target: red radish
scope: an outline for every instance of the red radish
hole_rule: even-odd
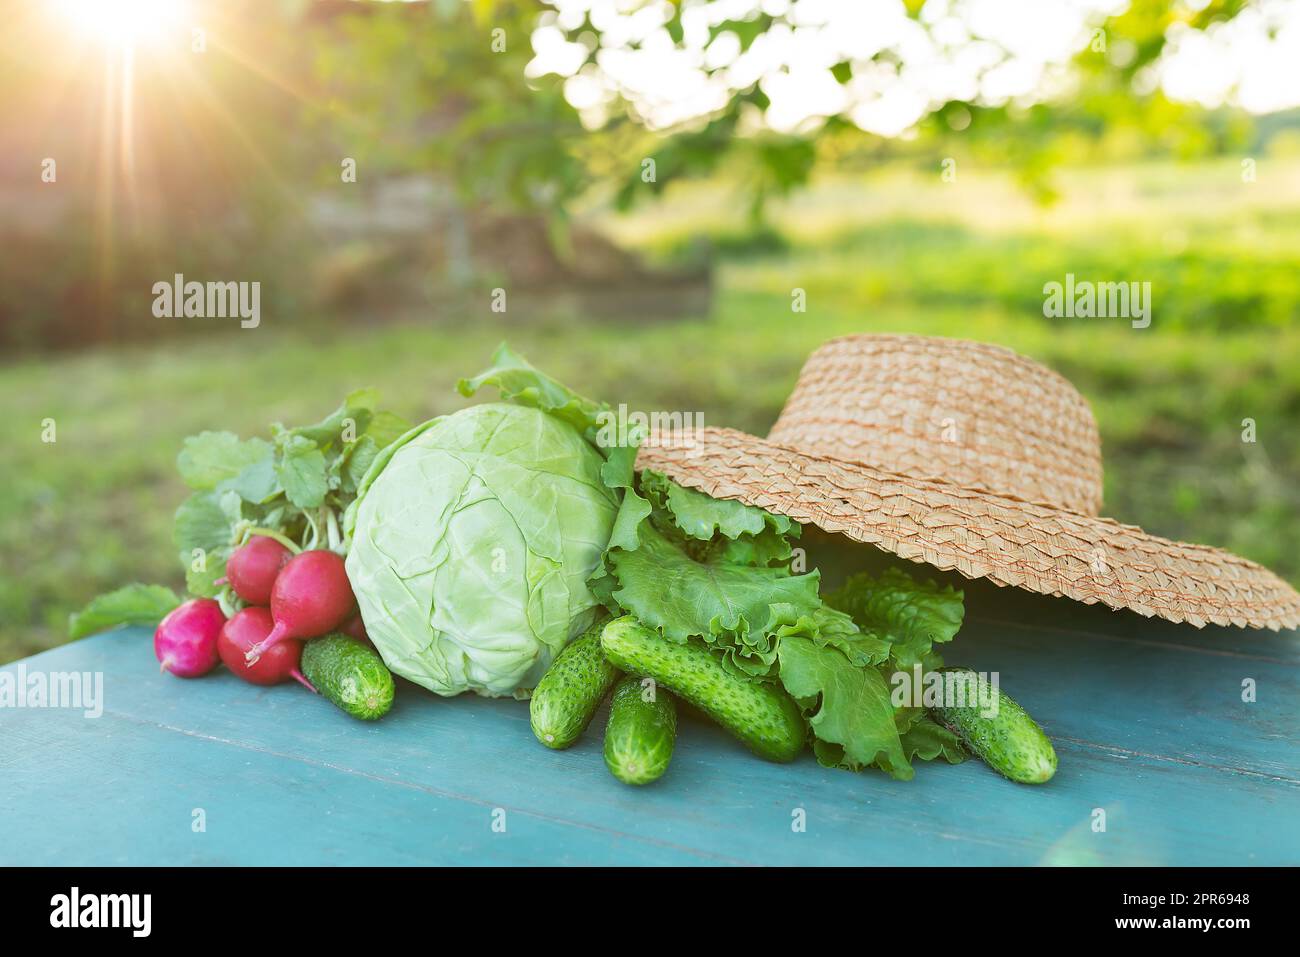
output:
[[[215,600],[203,598],[185,602],[172,611],[159,623],[154,635],[154,648],[162,670],[184,678],[199,677],[211,671],[218,663],[218,637],[226,621],[220,606]]]
[[[280,571],[293,556],[292,552],[277,540],[264,535],[254,535],[230,556],[226,568],[226,578],[238,596],[249,605],[264,606],[270,604],[273,585]]]
[[[372,647],[373,645],[369,638],[362,618],[360,614],[355,614],[342,627],[340,631],[344,634]]]
[[[260,685],[276,685],[292,678],[314,692],[316,690],[300,671],[300,664],[303,642],[295,639],[288,639],[278,643],[250,664],[245,657],[249,649],[269,635],[275,625],[269,609],[261,607],[247,607],[233,615],[221,630],[217,645],[221,659],[232,672],[249,683]]]
[[[250,663],[256,661],[261,654],[288,638],[314,638],[336,630],[356,612],[356,601],[346,574],[344,559],[336,553],[325,550],[310,550],[296,555],[287,563],[276,578],[271,597],[271,611],[275,624],[271,634],[248,650],[247,658]]]

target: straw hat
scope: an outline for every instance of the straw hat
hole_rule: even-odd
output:
[[[767,440],[719,427],[655,435],[639,452],[637,468],[652,469],[719,499],[736,499],[883,549],[906,559],[1024,589],[1187,623],[1279,628],[1300,626],[1300,595],[1266,568],[1218,549],[1166,540],[1100,516],[1102,471],[1098,429],[1087,402],[1062,376],[1007,349],[977,342],[901,335],[860,335],[831,340],[812,354]]]

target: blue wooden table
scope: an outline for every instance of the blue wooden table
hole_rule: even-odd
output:
[[[1006,782],[974,759],[960,766],[921,765],[913,782],[821,769],[809,755],[786,767],[762,762],[703,720],[684,720],[672,768],[656,786],[631,790],[606,772],[600,754],[602,716],[578,745],[566,752],[545,751],[531,736],[526,705],[512,700],[440,699],[402,682],[392,714],[377,724],[360,724],[294,684],[268,689],[245,685],[223,670],[195,682],[159,674],[147,630],[129,629],[71,644],[7,666],[5,670],[103,672],[105,709],[97,719],[73,710],[0,708],[0,864],[33,864],[1298,864],[1300,858],[1300,641],[1295,634],[1175,626],[1062,601],[979,587],[968,592],[968,620],[947,658],[952,662],[1001,673],[1002,686],[1040,720],[1056,743],[1061,765],[1054,781],[1036,789]],[[1254,679],[1257,701],[1242,701],[1242,680]]]

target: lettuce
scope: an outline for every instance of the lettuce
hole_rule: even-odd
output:
[[[874,765],[901,779],[911,779],[913,772],[904,752],[895,720],[888,687],[882,675],[875,668],[855,666],[838,648],[817,645],[808,638],[786,637],[780,644],[780,677],[783,685],[804,711],[815,736],[814,751],[822,763],[856,770]]]
[[[682,643],[693,636],[702,637],[708,644],[725,651],[732,660],[773,654],[772,641],[778,614],[809,614],[819,606],[816,573],[794,577],[786,568],[744,565],[723,561],[701,561],[650,524],[639,530],[640,544],[634,551],[615,550],[609,558],[612,573],[621,586],[612,595],[617,604],[671,640]]]
[[[891,645],[890,655],[900,670],[909,670],[915,663],[922,663],[927,669],[940,667],[942,663],[932,649],[933,644],[951,641],[961,626],[964,613],[963,595],[949,586],[941,587],[930,581],[919,582],[903,571],[890,567],[876,579],[865,572],[851,576],[840,588],[823,596],[826,603],[850,616],[863,631],[876,635]]]

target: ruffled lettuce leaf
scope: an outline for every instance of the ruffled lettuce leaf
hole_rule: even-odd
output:
[[[774,536],[797,536],[800,528],[792,519],[734,500],[716,499],[698,490],[685,487],[655,471],[647,470],[642,473],[641,490],[654,505],[665,512],[673,524],[687,536],[702,541],[709,541],[720,535],[733,540],[745,535],[757,536],[769,529]]]
[[[856,668],[880,664],[888,658],[890,645],[879,637],[861,632],[848,616],[823,604],[810,614],[800,615],[794,607],[789,605],[774,606],[774,626],[772,630],[778,640],[790,637],[806,638],[819,647],[829,646],[838,649]]]
[[[919,581],[897,568],[888,568],[878,576],[862,573],[852,576],[839,588],[822,597],[827,604],[849,615],[864,633],[873,634],[891,644],[890,656],[897,668],[908,669],[918,662],[928,669],[940,666],[941,661],[931,646],[952,640],[961,626],[964,614],[963,593],[948,586],[940,586],[929,580]]]
[[[819,761],[827,766],[858,770],[871,766],[879,767],[897,779],[908,780],[914,773],[902,744],[888,687],[882,675],[875,668],[855,666],[839,649],[828,645],[820,646],[808,638],[786,636],[779,644],[780,681],[802,709],[815,736],[814,751]]]
[[[652,522],[646,521],[637,530],[637,548],[608,550],[607,571],[617,585],[610,593],[619,610],[630,613],[674,642],[683,643],[696,635],[723,654],[730,664],[749,674],[766,674],[775,659],[775,628],[802,615],[812,615],[821,605],[818,595],[818,572],[794,576],[788,569],[698,561],[679,542],[672,541]]]
[[[637,530],[653,510],[650,502],[638,492],[635,474],[636,444],[602,449],[607,458],[601,470],[601,478],[605,485],[621,496],[621,503],[610,538],[608,548],[635,548],[637,543]],[[603,577],[603,569],[598,569],[597,577]]]
[[[908,759],[928,761],[941,757],[950,764],[957,764],[966,760],[967,754],[958,737],[952,732],[922,713],[900,736],[903,750]]]

